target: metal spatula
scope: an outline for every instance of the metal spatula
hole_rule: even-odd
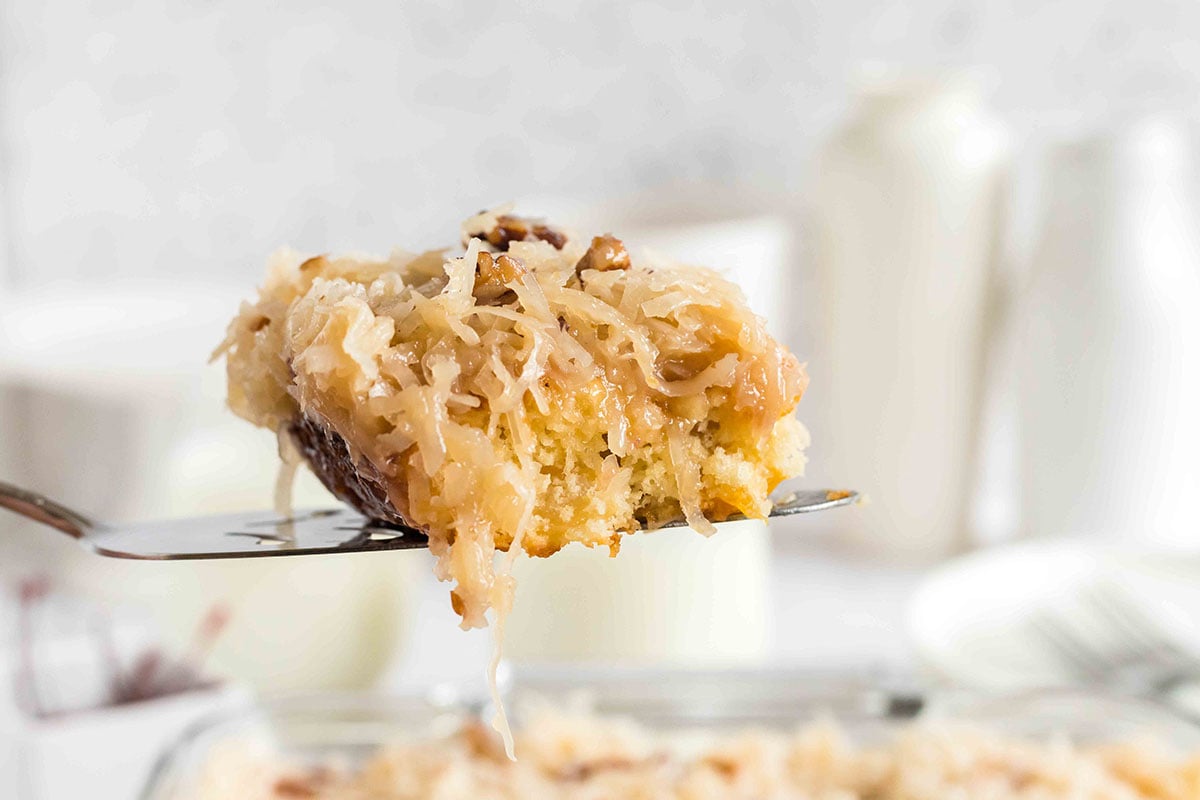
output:
[[[38,494],[0,481],[0,505],[28,518],[61,531],[100,555],[131,559],[156,560],[209,559],[378,551],[426,548],[427,536],[414,528],[375,523],[346,508],[299,511],[287,519],[271,512],[217,515],[117,525],[104,524]],[[771,517],[818,511],[851,504],[859,500],[857,491],[804,490],[786,493],[775,502]],[[680,520],[661,527],[678,527],[687,524]]]

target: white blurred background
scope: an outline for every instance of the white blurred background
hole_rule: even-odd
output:
[[[858,512],[742,529],[714,544],[683,535],[628,545],[614,563],[587,552],[525,567],[509,651],[516,662],[580,660],[705,665],[780,663],[890,671],[968,685],[1044,681],[1047,674],[996,654],[1027,649],[973,629],[981,619],[1027,608],[1033,586],[1137,559],[1096,557],[1096,547],[1191,547],[1200,379],[1200,253],[1196,122],[1200,112],[1200,5],[1172,2],[667,3],[388,3],[80,2],[9,0],[0,7],[0,477],[117,520],[268,506],[276,461],[273,440],[224,411],[222,368],[205,364],[227,321],[261,278],[265,256],[281,243],[314,252],[439,246],[455,240],[463,216],[506,201],[579,229],[610,229],[637,245],[729,270],[815,377],[799,413],[814,431],[809,484],[861,488],[873,501]],[[0,618],[0,647],[13,674],[13,703],[0,672],[0,739],[15,729],[28,797],[66,797],[89,773],[47,768],[61,747],[34,707],[18,653],[30,634],[22,580],[48,578],[50,610],[38,618],[41,701],[94,668],[95,627],[60,624],[79,601],[106,627],[181,653],[213,607],[231,612],[204,664],[230,687],[263,690],[478,685],[489,644],[484,633],[461,634],[424,554],[203,565],[120,564],[88,555],[51,533],[0,513],[0,576],[13,598]],[[188,719],[225,700],[224,690],[192,689],[195,705],[159,717],[147,704],[113,713],[160,721],[147,752]],[[1200,612],[1200,601],[1175,587],[1169,609]],[[986,639],[990,673],[962,654]],[[329,502],[320,487],[305,481],[299,503]],[[559,607],[554,625],[538,617],[548,603]]]
[[[993,67],[993,103],[1020,136],[1035,140],[1161,101],[1191,115],[1200,101],[1200,8],[1178,2],[1022,2],[766,3],[564,2],[549,4],[395,3],[77,2],[9,0],[0,19],[0,54],[4,267],[15,287],[69,277],[229,278],[240,285],[257,279],[264,254],[282,242],[313,249],[386,249],[398,242],[439,244],[466,209],[544,194],[601,197],[693,180],[746,188],[800,201],[812,150],[849,106],[847,83],[866,60],[916,66],[983,65]]]

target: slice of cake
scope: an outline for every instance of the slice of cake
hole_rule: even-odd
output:
[[[488,607],[504,611],[511,599],[510,579],[493,570],[496,550],[549,556],[571,541],[618,550],[621,535],[682,518],[703,533],[734,513],[759,518],[769,513],[768,493],[782,480],[801,473],[807,433],[791,415],[807,383],[801,364],[770,336],[734,285],[708,269],[633,261],[621,241],[609,235],[577,239],[547,225],[504,213],[486,212],[465,222],[461,249],[377,259],[358,255],[305,257],[287,250],[274,254],[258,302],[244,304],[225,341],[231,408],[240,415],[289,439],[330,491],[371,518],[417,527],[428,534],[440,578],[457,582],[451,598],[466,627],[485,626]]]

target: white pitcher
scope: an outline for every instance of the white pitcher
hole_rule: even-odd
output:
[[[1009,165],[1007,134],[985,107],[978,83],[962,75],[923,77],[887,75],[865,82],[851,117],[829,140],[818,157],[813,199],[813,250],[817,268],[820,341],[812,343],[811,384],[805,401],[813,435],[809,466],[813,485],[847,485],[866,493],[870,503],[854,511],[812,520],[813,525],[832,528],[849,542],[877,552],[919,559],[936,557],[963,547],[969,539],[968,520],[979,433],[985,353],[995,298],[996,267]]]
[[[1196,140],[1188,127],[1163,120],[1147,120],[1114,132],[1056,146],[1049,155],[1045,176],[1046,210],[1020,315],[1019,379],[1023,529],[1027,535],[1088,534],[1109,538],[1195,545],[1200,542],[1200,513],[1195,505],[1200,479],[1200,329],[1200,209],[1196,195]]]

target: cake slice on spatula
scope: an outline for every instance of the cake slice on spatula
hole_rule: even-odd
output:
[[[489,607],[502,613],[511,601],[511,579],[493,569],[496,550],[549,556],[570,542],[619,550],[620,536],[682,518],[701,533],[732,514],[763,518],[771,509],[768,494],[779,482],[802,472],[807,433],[792,415],[807,382],[802,365],[769,334],[734,284],[708,269],[633,260],[620,240],[608,235],[576,238],[544,223],[505,213],[485,212],[466,221],[460,249],[376,258],[355,255],[306,257],[286,250],[274,255],[257,302],[244,304],[225,341],[231,407],[242,417],[280,433],[284,448],[301,456],[332,492],[370,518],[417,528],[427,533],[440,578],[457,582],[451,599],[466,628],[485,625]]]

